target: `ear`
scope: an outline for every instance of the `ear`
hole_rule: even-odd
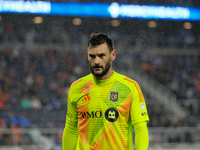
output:
[[[89,62],[89,47],[87,50],[87,56]]]
[[[115,60],[116,56],[116,50],[113,50],[111,53],[111,59],[112,61]]]

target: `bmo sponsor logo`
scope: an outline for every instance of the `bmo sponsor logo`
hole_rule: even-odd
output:
[[[85,119],[86,118],[101,118],[103,114],[101,111],[93,111],[91,112],[79,112],[79,116],[78,114],[79,118]]]
[[[78,117],[80,119],[96,118],[106,117],[105,118],[106,120],[110,122],[114,122],[118,119],[119,115],[119,112],[114,108],[108,108],[105,112],[104,114],[102,111],[98,111],[84,112],[79,112]]]

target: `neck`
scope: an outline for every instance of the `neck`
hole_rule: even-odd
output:
[[[108,72],[106,72],[108,73],[101,77],[95,76],[94,77],[95,79],[100,80],[104,80],[110,78],[113,74],[113,72],[111,68],[110,68]]]

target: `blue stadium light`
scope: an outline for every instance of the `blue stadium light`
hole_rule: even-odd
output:
[[[0,3],[0,12],[3,13],[26,13],[30,14],[28,13],[37,14],[49,14],[51,10],[51,4],[50,2],[40,1],[25,1],[21,0],[17,1],[9,0],[1,0]]]
[[[66,3],[51,2],[43,1],[35,1],[13,0],[1,0],[0,5],[0,13],[18,13],[37,14],[54,15],[73,16],[77,16],[82,17],[80,16],[91,17],[100,17],[123,18],[128,18],[151,19],[155,19],[176,20],[200,21],[200,9],[195,7],[190,7],[168,6],[145,5],[120,4],[116,2],[110,4],[108,3]]]
[[[120,17],[136,18],[153,19],[151,18],[158,19],[158,18],[161,19],[189,19],[190,15],[190,12],[188,8],[182,7],[157,6],[135,5],[130,5],[124,4],[120,5],[117,3],[112,3],[108,9],[111,15],[111,17],[115,18]]]

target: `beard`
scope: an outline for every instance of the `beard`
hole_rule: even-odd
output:
[[[104,69],[104,67],[99,65],[91,66],[91,63],[90,65],[90,69],[92,74],[96,77],[102,77],[107,74],[107,73],[109,70],[111,66],[110,62],[110,58],[109,60],[106,64]],[[94,68],[101,68],[104,70],[100,73],[96,73],[94,72]]]

